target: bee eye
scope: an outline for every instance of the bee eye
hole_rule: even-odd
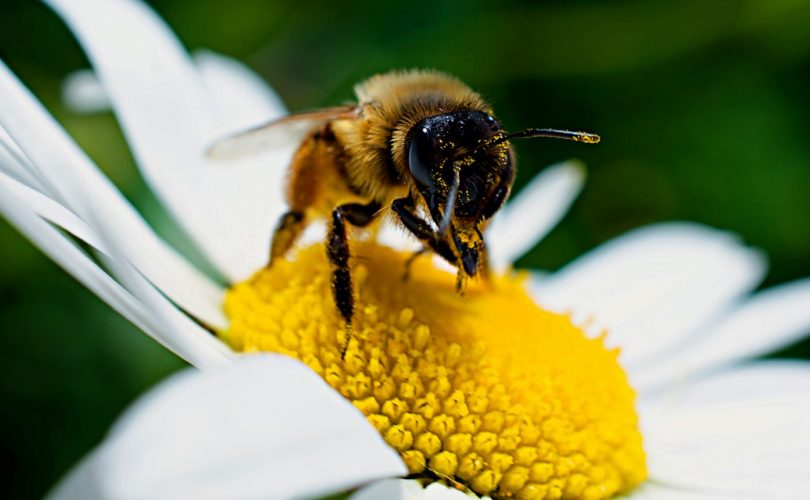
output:
[[[411,174],[417,182],[425,186],[431,186],[432,182],[430,176],[431,155],[432,147],[430,136],[430,129],[425,126],[414,132],[409,148],[408,157],[408,163]]]

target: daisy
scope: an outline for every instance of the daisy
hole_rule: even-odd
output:
[[[53,492],[54,498],[265,498],[312,497],[351,490],[356,498],[452,497],[462,492],[531,498],[598,498],[625,494],[631,498],[782,498],[802,496],[810,484],[806,471],[810,462],[810,366],[803,362],[749,360],[799,339],[810,329],[810,281],[805,280],[750,295],[765,273],[764,257],[727,234],[690,223],[659,225],[634,231],[580,258],[555,274],[500,275],[494,291],[477,286],[460,298],[453,291],[453,278],[426,259],[417,263],[409,283],[399,281],[405,253],[370,241],[355,244],[359,322],[344,363],[339,361],[342,333],[329,293],[322,246],[303,247],[292,260],[262,271],[271,227],[284,205],[273,186],[279,186],[290,151],[269,152],[228,167],[210,164],[202,154],[215,138],[285,113],[270,89],[237,62],[209,53],[191,60],[168,29],[142,4],[125,0],[48,1],[86,48],[105,93],[75,82],[100,106],[109,98],[146,180],[229,286],[196,269],[157,235],[4,65],[0,68],[0,212],[65,269],[148,334],[201,370],[177,374],[133,406],[102,442]],[[489,234],[494,264],[502,269],[537,242],[560,218],[583,184],[583,167],[568,162],[545,170],[500,213]],[[412,480],[391,479],[408,475],[420,478],[427,488]],[[281,353],[240,355],[253,350]]]

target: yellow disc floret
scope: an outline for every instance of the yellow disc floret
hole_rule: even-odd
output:
[[[344,361],[341,357],[345,328],[332,300],[329,267],[322,244],[302,249],[289,261],[280,260],[229,291],[224,305],[232,327],[220,335],[237,351],[276,351],[302,360],[359,409],[402,458],[413,476],[442,480],[485,496],[541,499],[570,498],[608,498],[630,490],[646,478],[645,457],[634,408],[634,393],[617,361],[618,351],[605,349],[602,339],[589,339],[567,317],[539,309],[525,291],[521,278],[509,276],[495,277],[491,283],[472,283],[463,297],[455,292],[455,275],[437,270],[427,257],[415,263],[409,281],[402,280],[408,255],[370,243],[354,242],[352,275],[355,283],[356,306],[351,339]]]

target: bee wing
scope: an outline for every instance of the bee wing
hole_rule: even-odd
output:
[[[357,117],[357,106],[353,105],[326,108],[311,111],[295,113],[220,140],[211,146],[206,153],[208,157],[218,159],[234,159],[274,148],[283,147],[300,140],[305,133],[331,120],[338,119],[352,119]]]

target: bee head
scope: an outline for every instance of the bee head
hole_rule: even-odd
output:
[[[491,217],[504,202],[511,186],[513,175],[513,164],[508,145],[504,140],[490,146],[487,144],[504,135],[501,125],[494,117],[481,111],[462,111],[429,117],[416,124],[410,131],[407,147],[408,165],[416,186],[441,234],[445,234],[449,227],[457,253],[467,275],[476,275],[479,254],[483,248],[483,239],[480,232],[481,223]]]
[[[504,135],[500,123],[489,114],[479,111],[462,111],[429,117],[416,124],[410,131],[407,147],[408,166],[418,190],[422,195],[436,224],[445,230],[455,218],[478,220],[484,219],[484,206],[505,173],[509,174],[511,167],[508,144],[503,141],[490,147],[483,147],[487,142]]]
[[[411,127],[406,144],[409,171],[442,237],[450,227],[456,252],[466,274],[473,277],[477,272],[479,256],[483,250],[482,223],[489,219],[504,203],[509,193],[514,176],[514,163],[508,141],[513,138],[548,137],[588,143],[599,143],[599,136],[589,133],[550,129],[528,129],[509,134],[505,133],[500,123],[491,115],[482,111],[469,110],[430,116]]]

